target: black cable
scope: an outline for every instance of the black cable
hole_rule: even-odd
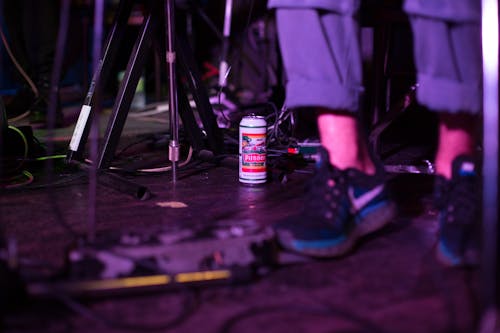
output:
[[[198,14],[207,25],[210,29],[216,36],[218,40],[223,41],[224,38],[221,32],[215,25],[213,22],[206,14],[197,2],[196,2],[192,5],[194,5],[196,14]]]
[[[246,24],[245,23],[246,29],[250,26],[251,19],[253,14],[255,2],[255,0],[251,0],[250,3],[250,7],[248,11],[248,14]]]
[[[223,91],[224,86],[220,86],[217,93],[217,99],[218,103],[217,107],[224,119],[224,120],[228,122],[228,124],[232,124],[231,123],[230,119],[228,119],[224,112],[224,110],[221,99]],[[229,74],[229,72],[231,67],[229,67],[228,76]],[[227,77],[226,78],[227,80]]]
[[[29,190],[51,189],[63,187],[73,185],[75,181],[87,177],[86,173],[82,172],[76,175],[72,175],[60,180],[49,183],[44,184],[36,185],[31,184],[23,187],[4,189],[1,190],[6,191],[11,192]]]
[[[253,12],[255,1],[253,0],[251,2],[250,9],[248,10],[248,14],[246,20],[245,26],[243,30],[243,31],[247,31],[249,28],[251,23],[252,15],[253,17]],[[235,53],[232,57],[231,62],[228,61],[229,64],[235,60],[235,59],[240,57],[243,49],[243,45],[241,44],[240,44],[237,50],[239,52],[235,52]]]
[[[153,135],[151,135],[146,137],[145,137],[131,143],[122,148],[122,149],[115,154],[115,158],[119,157],[131,148],[144,142],[151,141],[156,141]]]
[[[349,321],[355,324],[362,330],[358,332],[377,333],[382,333],[383,331],[368,320],[348,311],[341,309],[340,307],[325,303],[321,303],[320,306],[315,307],[309,306],[303,306],[286,304],[278,305],[259,306],[250,308],[240,312],[226,320],[218,332],[221,333],[228,333],[233,331],[236,325],[244,320],[248,320],[261,315],[267,315],[271,313],[276,313],[283,312],[288,314],[290,313],[294,313],[298,315],[311,315],[329,317],[335,316]]]
[[[244,43],[239,43],[235,49],[234,53],[229,55],[228,63],[231,68],[231,64],[237,59],[246,59],[249,61],[253,61],[254,59],[246,55],[243,51]],[[245,26],[243,30],[247,32],[250,27],[252,19],[255,4],[255,0],[252,0],[250,6],[250,10],[249,8]]]
[[[80,179],[86,177],[85,173],[81,172],[81,173],[75,176],[68,177],[62,180],[56,182],[52,182],[52,177],[50,177],[50,181],[48,184],[38,185],[29,185],[25,186],[6,189],[1,189],[0,192],[11,192],[31,190],[49,189],[49,194],[44,198],[48,199],[46,201],[55,216],[55,222],[65,230],[68,234],[72,236],[76,241],[81,235],[77,232],[68,224],[63,216],[59,205],[57,200],[55,191],[51,191],[53,189],[70,185],[73,185],[75,180]]]
[[[289,137],[282,131],[280,129],[281,114],[277,107],[275,103],[271,101],[257,103],[245,105],[243,109],[251,109],[261,107],[267,109],[269,106],[273,112],[265,117],[267,123],[274,116],[275,120],[272,126],[273,129],[268,137],[268,143],[267,141],[268,146],[275,140],[278,145],[283,145],[281,134],[285,136],[284,140],[289,140]],[[268,123],[267,127],[269,133],[270,124]],[[288,130],[291,131],[291,126],[289,126]]]
[[[243,31],[247,31],[250,25],[254,10],[255,0],[250,0],[250,6]],[[240,43],[238,48],[236,53],[235,51],[233,55],[228,54],[229,58],[228,60],[229,68],[231,68],[231,65],[236,59],[241,57],[243,47]],[[219,105],[221,105],[221,96],[223,88],[224,87],[220,87],[217,92],[218,100]],[[202,10],[197,5],[197,14],[203,18],[209,20],[209,18],[204,15],[202,17]],[[223,35],[217,29],[216,33],[217,37],[220,41],[224,40]],[[223,111],[221,111],[223,116],[226,121],[229,121]],[[227,76],[229,76],[229,72],[228,70]],[[226,76],[226,80],[228,79]]]
[[[26,82],[29,86],[33,93],[35,98],[38,98],[40,94],[38,89],[33,81],[26,72],[24,68],[20,65],[19,61],[13,53],[10,45],[7,39],[3,29],[1,25],[0,26],[0,38],[9,57],[18,71],[20,75],[24,78]]]
[[[124,318],[115,319],[107,318],[72,298],[68,295],[59,292],[53,295],[66,306],[77,314],[82,316],[106,327],[113,329],[119,329],[127,331],[142,332],[163,331],[175,328],[181,324],[192,315],[199,305],[197,292],[193,289],[183,289],[183,304],[180,306],[181,310],[179,314],[174,318],[163,323],[155,324],[144,324],[127,322],[122,319]]]
[[[218,332],[221,333],[228,333],[233,331],[238,324],[245,320],[249,320],[257,316],[280,312],[323,316],[336,316],[354,323],[359,326],[362,332],[366,332],[375,333],[384,331],[366,319],[362,318],[357,315],[337,306],[320,301],[320,307],[312,307],[298,306],[286,304],[280,305],[259,306],[246,309],[229,318],[222,326]],[[427,266],[431,267],[431,274],[436,286],[440,291],[445,305],[448,310],[447,326],[446,331],[451,333],[461,331],[457,325],[458,321],[457,312],[454,305],[453,294],[443,275],[443,268],[434,261],[429,259],[434,258],[433,254],[435,247],[434,245],[424,259],[428,256],[429,260],[425,260]],[[471,270],[464,271],[464,282],[471,299],[472,312],[477,315],[472,318],[474,323],[478,321],[477,312],[478,301],[473,299],[473,292],[471,286]]]

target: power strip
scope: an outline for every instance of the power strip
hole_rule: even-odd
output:
[[[28,284],[28,293],[33,296],[50,296],[54,291],[85,296],[155,288],[176,288],[191,284],[201,285],[248,282],[269,272],[278,262],[278,250],[272,228],[258,226],[253,221],[246,220],[237,222],[220,222],[208,226],[189,228],[175,228],[135,232],[123,232],[117,235],[108,235],[107,239],[73,249],[68,253],[68,275],[59,281],[44,281]]]

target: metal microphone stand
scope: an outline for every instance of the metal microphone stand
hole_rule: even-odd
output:
[[[498,278],[499,280],[498,255],[499,248],[498,243],[499,234],[498,223],[498,167],[499,157],[498,153],[499,145],[498,118],[499,106],[498,92],[499,64],[499,29],[498,0],[482,0],[482,39],[483,73],[483,166],[482,174],[483,202],[481,276],[481,288],[480,292],[481,312],[480,333],[500,333],[499,299]]]
[[[174,7],[173,0],[165,0],[166,44],[166,60],[168,65],[169,89],[170,128],[171,132],[169,147],[169,159],[172,164],[172,179],[173,183],[176,183],[177,177],[177,162],[179,159],[179,128],[177,95],[176,70],[175,33],[174,34],[175,20]]]
[[[176,164],[179,156],[179,138],[178,133],[180,116],[188,139],[196,156],[203,156],[220,154],[223,150],[223,137],[217,124],[206,90],[201,83],[200,75],[196,68],[196,64],[185,38],[176,38],[173,0],[165,0],[164,7],[157,1],[146,1],[147,12],[130,56],[124,76],[119,88],[97,160],[95,161],[100,175],[99,179],[108,185],[133,195],[150,193],[143,188],[135,186],[129,181],[118,182],[115,175],[108,177],[107,172],[117,147],[137,85],[146,62],[146,57],[153,45],[158,47],[160,54],[165,54],[169,77],[169,98],[171,129],[171,139],[169,145],[169,159],[173,165],[174,183],[177,176]],[[66,158],[68,163],[83,159],[85,144],[88,136],[93,107],[95,102],[94,91],[95,87],[102,87],[109,74],[111,66],[119,49],[134,2],[133,0],[121,0],[102,55],[94,75],[71,140]],[[203,125],[203,131],[198,125],[189,102],[186,89],[189,89],[196,105],[196,109]],[[186,86],[176,84],[180,82],[177,71],[181,73],[187,82]],[[161,29],[163,21],[165,29]]]

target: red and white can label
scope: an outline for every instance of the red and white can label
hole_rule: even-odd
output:
[[[239,179],[241,183],[254,184],[265,183],[267,178],[266,167],[266,123],[263,117],[253,116],[255,117],[245,117],[240,124],[239,147],[240,158],[239,167]]]
[[[242,172],[257,173],[266,172],[266,134],[260,134],[242,133],[242,164],[241,168]]]

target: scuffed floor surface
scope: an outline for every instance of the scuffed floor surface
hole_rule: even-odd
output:
[[[247,283],[177,288],[172,290],[156,289],[148,292],[132,293],[123,290],[113,295],[99,297],[75,298],[62,295],[41,299],[30,296],[18,306],[9,303],[3,322],[3,332],[207,332],[320,332],[437,332],[471,332],[475,330],[478,316],[478,271],[442,268],[434,259],[433,252],[437,229],[435,212],[430,208],[431,177],[423,175],[398,175],[392,177],[389,184],[400,207],[400,214],[389,227],[362,240],[353,252],[344,258],[300,263],[277,267],[261,277]],[[68,249],[87,236],[92,227],[89,216],[95,216],[96,235],[116,234],[124,230],[145,230],[165,226],[189,227],[223,221],[251,221],[261,225],[269,225],[299,211],[304,186],[311,173],[288,173],[285,182],[279,174],[264,186],[250,187],[238,184],[237,164],[231,161],[217,165],[196,162],[194,166],[180,170],[175,186],[170,173],[127,177],[131,181],[146,186],[153,195],[149,200],[141,200],[101,184],[97,186],[95,212],[89,208],[89,185],[85,178],[78,177],[78,172],[56,175],[69,182],[55,188],[28,189],[2,192],[0,211],[5,234],[16,239],[19,253],[32,278],[37,271],[43,277],[51,270],[64,268]]]

